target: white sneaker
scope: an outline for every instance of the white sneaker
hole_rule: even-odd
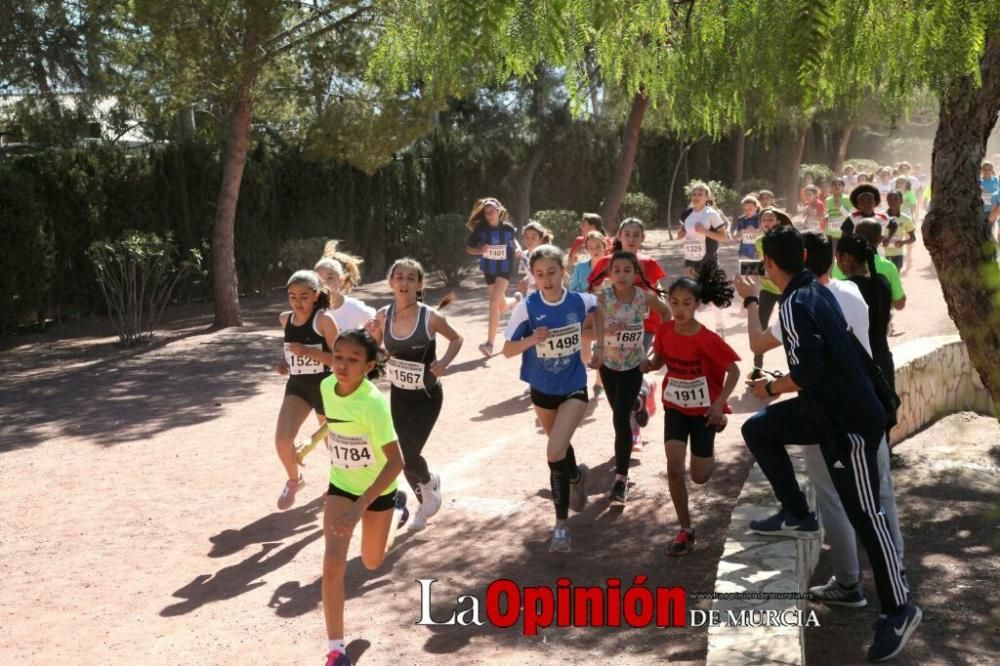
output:
[[[439,476],[435,474],[431,474],[430,482],[426,484],[420,484],[421,496],[422,501],[421,506],[426,517],[429,518],[435,515],[439,510],[442,503],[442,499],[440,489],[440,480]]]
[[[426,526],[426,516],[422,505],[419,505],[408,523],[408,531],[418,531],[423,530]]]

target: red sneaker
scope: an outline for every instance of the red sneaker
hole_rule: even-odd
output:
[[[694,530],[689,530],[681,529],[672,543],[668,547],[668,554],[672,556],[679,556],[687,554],[691,549],[695,540]]]

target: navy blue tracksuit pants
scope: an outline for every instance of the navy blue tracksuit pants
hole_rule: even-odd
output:
[[[876,457],[883,431],[841,433],[823,432],[804,418],[800,399],[796,397],[771,404],[748,419],[742,427],[742,433],[748,447],[770,483],[783,508],[795,517],[805,517],[809,512],[807,501],[796,480],[791,462],[785,446],[790,444],[819,446],[848,518],[856,531],[871,564],[883,613],[892,613],[906,602],[909,592],[886,519],[879,502],[879,478]]]

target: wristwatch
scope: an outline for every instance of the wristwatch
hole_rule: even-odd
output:
[[[773,380],[770,380],[765,383],[764,387],[767,395],[774,398],[777,394],[772,391]]]
[[[756,296],[749,296],[743,299],[743,305],[744,309],[748,308],[750,304],[756,303],[759,307],[759,298]]]

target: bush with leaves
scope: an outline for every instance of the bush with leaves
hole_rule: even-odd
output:
[[[813,176],[814,182],[819,183],[829,184],[835,174],[831,168],[824,164],[801,164],[799,171],[800,183],[807,173]]]
[[[621,207],[622,219],[629,217],[636,217],[643,221],[644,225],[648,228],[654,226],[657,207],[656,201],[652,198],[641,192],[631,192],[626,194]]]
[[[845,166],[852,165],[857,173],[864,173],[874,177],[881,165],[878,161],[865,158],[852,158],[845,161]]]
[[[290,239],[281,244],[278,255],[281,267],[291,274],[298,270],[311,269],[323,255],[324,249],[329,239],[315,237],[311,238]]]
[[[192,270],[199,270],[203,259],[199,251],[192,249],[185,260],[178,262],[178,250],[171,233],[160,236],[154,233],[128,231],[117,241],[95,241],[88,247],[88,255],[94,266],[99,284],[107,304],[113,327],[124,345],[129,347],[149,339],[176,285]]]
[[[532,216],[532,220],[536,221],[551,231],[553,235],[553,244],[559,247],[568,248],[579,234],[581,215],[573,211],[556,209],[539,210]]]
[[[404,234],[404,245],[414,257],[420,261],[430,277],[438,278],[449,288],[458,287],[464,278],[475,270],[474,258],[465,251],[468,234],[465,227],[466,216],[459,213],[448,213],[434,216],[408,228]]]

